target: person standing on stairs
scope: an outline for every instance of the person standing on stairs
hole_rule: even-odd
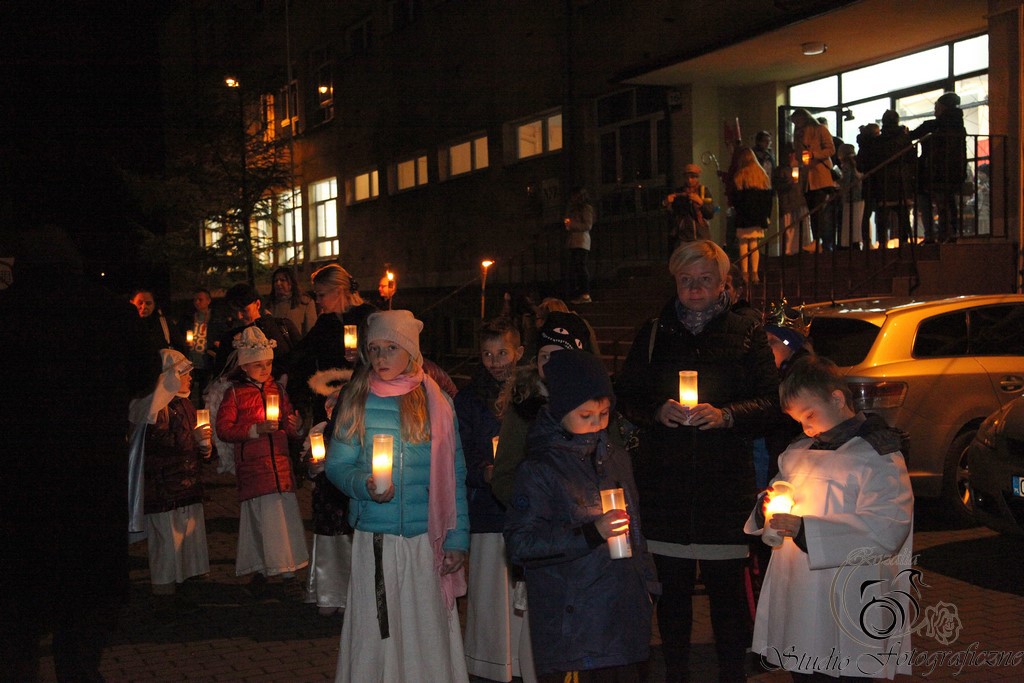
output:
[[[567,292],[572,304],[592,303],[590,293],[590,276],[587,265],[587,261],[591,244],[590,232],[594,221],[594,211],[585,188],[577,187],[573,189],[567,209],[564,223],[567,233],[568,264],[567,277]]]

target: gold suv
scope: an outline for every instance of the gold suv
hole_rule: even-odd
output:
[[[810,335],[815,351],[840,365],[852,390],[857,408],[880,414],[891,424],[910,434],[908,465],[917,497],[941,497],[954,520],[968,522],[973,519],[966,451],[983,419],[1024,391],[1024,294],[941,297],[856,299],[806,306],[803,311],[810,321]]]

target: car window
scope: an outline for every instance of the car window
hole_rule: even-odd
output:
[[[840,367],[846,367],[856,365],[862,362],[871,348],[880,330],[878,326],[863,320],[848,318],[837,318],[821,316],[813,318],[810,326],[809,337],[815,352],[832,360]]]
[[[914,343],[912,355],[916,358],[950,357],[967,355],[968,346],[967,321],[967,311],[957,311],[928,318],[920,323]]]
[[[971,309],[969,315],[970,342],[969,346],[970,354],[979,356],[1004,355],[1024,356],[1024,305],[1008,304]]]

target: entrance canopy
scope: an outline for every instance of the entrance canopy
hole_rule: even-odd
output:
[[[988,0],[863,0],[805,20],[749,38],[743,38],[702,54],[681,53],[656,65],[622,75],[622,83],[672,87],[688,83],[707,83],[722,87],[744,87],[770,82],[791,84],[860,65],[879,61],[941,42],[986,31]],[[825,43],[828,51],[814,56],[804,56],[801,47],[803,43]]]

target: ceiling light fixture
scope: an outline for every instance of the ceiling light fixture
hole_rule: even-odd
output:
[[[815,41],[816,42],[806,42],[801,44],[801,51],[804,56],[814,56],[822,54],[826,52],[828,48],[827,43]]]

